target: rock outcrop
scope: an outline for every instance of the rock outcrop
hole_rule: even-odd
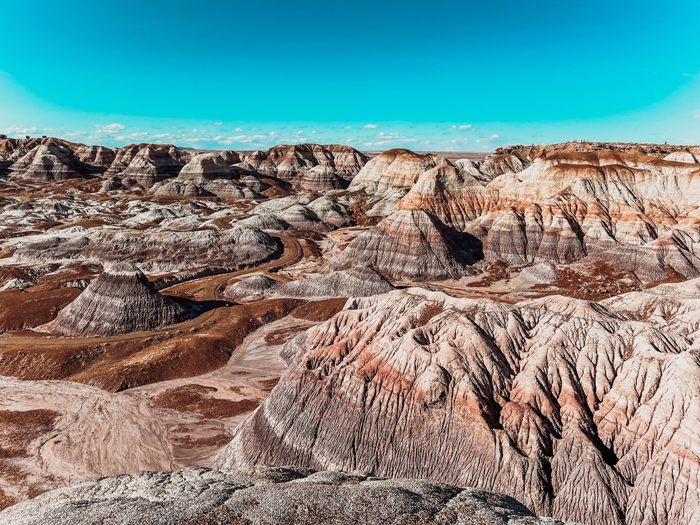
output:
[[[226,288],[224,295],[233,300],[249,297],[257,298],[266,297],[330,298],[342,297],[365,297],[385,293],[394,290],[393,286],[378,273],[368,268],[357,268],[349,270],[342,271],[319,277],[288,282],[281,282],[264,275],[258,275],[245,279]]]
[[[227,199],[251,199],[264,198],[259,192],[251,188],[248,179],[239,183],[232,180],[238,177],[238,171],[229,163],[240,160],[235,152],[207,153],[197,155],[187,164],[182,169],[177,178],[163,182],[157,182],[151,188],[151,192],[158,196],[217,197]],[[264,189],[265,184],[253,185]]]
[[[244,160],[258,172],[265,175],[277,177],[285,181],[290,181],[296,177],[317,166],[324,166],[332,169],[339,178],[349,181],[360,171],[368,159],[365,155],[349,146],[335,145],[300,144],[296,145],[284,145],[276,146],[267,151],[256,151],[248,155]]]
[[[178,180],[183,181],[187,180],[194,181],[222,179],[229,179],[233,178],[233,174],[229,166],[231,165],[224,158],[220,153],[216,152],[214,153],[204,153],[195,156],[183,167],[178,176]]]
[[[368,195],[383,195],[393,191],[410,189],[422,173],[436,166],[436,159],[431,155],[421,155],[405,149],[393,149],[382,153],[369,161],[352,181],[349,187],[350,191],[364,190]]]
[[[458,278],[465,273],[465,265],[474,261],[468,255],[459,250],[449,230],[431,214],[420,209],[405,209],[396,212],[382,221],[376,226],[356,237],[342,252],[328,263],[328,269],[337,270],[360,266],[372,268],[393,280],[416,281]]]
[[[67,148],[62,148],[55,144],[38,145],[10,167],[12,171],[12,176],[41,182],[58,181],[83,177],[77,170],[69,156],[73,153]]]
[[[272,257],[280,249],[274,239],[258,229],[244,225],[236,225],[231,229],[224,231],[213,231],[175,232],[171,231],[103,230],[77,232],[71,235],[59,231],[53,236],[21,246],[15,253],[15,260],[24,264],[68,263],[77,261],[110,262],[130,262],[150,273],[166,273],[210,266],[237,269],[258,264]]]
[[[308,191],[324,192],[334,190],[343,189],[347,187],[348,183],[345,179],[341,178],[335,170],[329,166],[325,165],[319,165],[305,171],[295,179],[294,183],[300,189]]]
[[[181,170],[182,166],[179,161],[174,158],[169,150],[148,145],[144,148],[139,150],[126,168],[120,174],[122,180],[131,180],[135,183],[146,189],[150,189],[155,183],[177,176]],[[106,174],[111,174],[109,169]]]
[[[195,316],[191,310],[167,297],[160,294],[137,267],[126,263],[112,263],[68,306],[61,311],[51,327],[52,331],[71,336],[109,336],[127,333],[153,330],[182,322]]]
[[[609,261],[635,273],[640,282],[650,282],[666,278],[669,268],[687,278],[700,275],[700,245],[695,232],[700,216],[700,169],[697,164],[672,162],[641,154],[603,150],[591,152],[555,152],[545,157],[536,158],[528,168],[518,174],[504,173],[484,187],[477,178],[462,170],[461,174],[446,169],[424,172],[395,210],[418,208],[427,211],[448,227],[473,235],[483,243],[483,253],[487,260],[500,260],[513,265],[536,263],[562,264]]]
[[[666,286],[647,292],[633,292],[600,304],[553,295],[512,305],[485,300],[458,299],[417,288],[348,301],[344,311],[289,343],[282,353],[290,359],[290,367],[262,406],[238,427],[230,445],[220,455],[219,465],[226,468],[258,464],[289,465],[301,468],[349,470],[378,476],[426,478],[508,494],[540,514],[592,525],[685,525],[700,520],[700,430],[697,423],[700,412],[700,364],[695,343],[700,309],[700,281]]]
[[[82,162],[96,168],[110,168],[116,157],[114,150],[101,146],[85,146],[77,149],[75,152],[76,157]]]
[[[266,525],[271,524],[310,525],[322,523],[379,525],[413,523],[436,525],[477,523],[481,525],[566,525],[560,521],[538,519],[524,506],[512,498],[474,489],[468,489],[422,480],[388,480],[334,472],[300,472],[289,469],[262,468],[226,472],[194,467],[175,472],[146,472],[130,476],[120,476],[87,481],[42,495],[34,500],[17,505],[0,513],[0,525],[154,525],[158,524],[179,525]]]
[[[678,151],[668,155],[664,157],[664,160],[674,162],[679,162],[686,163],[695,164],[700,162],[700,157],[698,154],[694,154],[689,151]]]

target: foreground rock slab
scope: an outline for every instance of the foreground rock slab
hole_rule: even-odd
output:
[[[87,481],[45,494],[33,500],[14,506],[0,513],[0,525],[118,525],[293,524],[403,524],[564,525],[562,521],[536,517],[524,506],[512,498],[475,489],[465,489],[445,484],[420,480],[388,480],[349,475],[338,472],[302,472],[261,467],[253,470],[226,473],[202,468],[190,468],[177,472],[149,472],[130,476],[126,475]]]

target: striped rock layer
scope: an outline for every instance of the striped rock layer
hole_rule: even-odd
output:
[[[556,296],[509,305],[488,300],[457,299],[417,287],[367,298],[350,299],[339,314],[288,343],[282,353],[291,365],[261,407],[238,427],[231,443],[219,454],[219,467],[228,468],[261,464],[350,471],[397,478],[425,478],[509,494],[539,514],[594,525],[684,525],[700,521],[700,395],[700,358],[693,341],[697,338],[700,312],[700,280],[624,295],[602,304]]]
[[[55,332],[71,336],[109,336],[127,333],[153,330],[184,321],[191,318],[193,314],[185,307],[158,292],[141,271],[133,265],[125,263],[112,263],[69,305],[60,311],[52,327]]]
[[[267,151],[255,151],[246,157],[245,161],[261,174],[278,177],[283,180],[288,181],[317,166],[327,166],[340,178],[349,181],[359,172],[368,160],[364,154],[349,146],[336,145],[299,144],[291,146],[284,145],[276,146]]]
[[[592,263],[606,260],[618,268],[633,272],[642,283],[665,279],[671,271],[690,279],[700,274],[700,168],[698,164],[665,160],[636,152],[600,150],[596,151],[557,151],[534,159],[528,168],[518,173],[503,173],[486,185],[466,162],[459,167],[437,166],[420,174],[407,192],[395,205],[386,226],[405,216],[404,211],[423,210],[445,227],[474,237],[480,241],[484,257],[490,261],[500,260],[510,265]],[[363,250],[352,252],[359,264],[377,259],[379,244],[367,242],[377,232],[367,232],[352,242]],[[403,170],[400,176],[385,178],[391,170],[391,165],[372,181],[376,192],[395,184],[401,186],[414,177],[411,170]],[[413,272],[408,261],[395,260],[393,270],[398,277]],[[362,172],[352,183],[357,186],[364,178]]]

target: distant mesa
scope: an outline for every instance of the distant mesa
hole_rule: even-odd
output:
[[[185,321],[194,317],[194,313],[186,307],[159,293],[138,268],[128,263],[112,263],[69,305],[61,311],[51,327],[54,332],[70,336],[111,336],[128,333],[153,330]]]

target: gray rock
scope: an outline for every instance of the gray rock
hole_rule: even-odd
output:
[[[0,525],[196,525],[349,524],[383,525],[394,524],[563,525],[562,521],[536,517],[524,506],[512,498],[475,489],[465,489],[446,484],[422,480],[389,480],[335,472],[303,472],[280,468],[260,467],[244,471],[225,472],[195,467],[175,472],[149,472],[91,480],[50,492],[0,512]]]

